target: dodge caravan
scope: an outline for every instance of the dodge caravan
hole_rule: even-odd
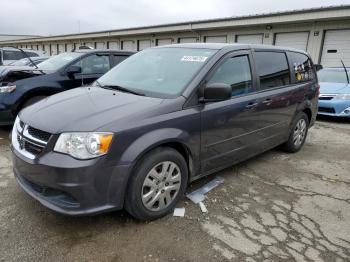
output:
[[[317,112],[319,87],[314,65],[306,52],[291,49],[257,45],[199,44],[181,44],[147,49],[128,58],[96,81],[91,87],[81,87],[51,96],[22,110],[16,120],[12,133],[11,144],[15,177],[23,190],[49,208],[66,215],[86,215],[125,208],[134,217],[144,220],[159,218],[172,210],[183,195],[189,182],[220,170],[280,145],[288,152],[297,152],[303,147],[309,128],[314,123]]]

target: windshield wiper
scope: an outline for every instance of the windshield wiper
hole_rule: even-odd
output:
[[[108,89],[117,90],[123,92],[129,93],[141,96],[145,96],[145,94],[132,90],[128,88],[117,85],[102,85],[97,81],[95,81],[96,83],[99,87]]]

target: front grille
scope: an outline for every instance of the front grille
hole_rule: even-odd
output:
[[[47,132],[34,128],[30,126],[28,126],[28,132],[31,136],[44,142],[47,142],[51,136],[51,134]]]
[[[13,133],[13,144],[16,149],[24,155],[29,158],[33,159],[43,152],[51,136],[51,134],[45,131],[40,130],[30,126],[19,120],[15,126],[15,133]]]
[[[335,109],[333,108],[323,107],[319,107],[318,110],[320,112],[329,113],[333,113],[334,114],[335,113]]]

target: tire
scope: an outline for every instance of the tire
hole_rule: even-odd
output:
[[[173,149],[164,147],[153,150],[146,155],[140,160],[130,178],[127,190],[125,202],[125,207],[129,214],[140,220],[153,220],[161,217],[172,211],[179,200],[183,195],[187,187],[188,173],[188,168],[185,160],[180,153]],[[172,173],[166,172],[164,176],[162,175],[162,171],[171,167]]]
[[[308,132],[309,124],[309,120],[306,114],[302,112],[295,117],[295,118],[292,124],[290,133],[289,137],[287,141],[283,146],[283,150],[290,153],[295,153],[299,151],[303,146],[305,142]]]

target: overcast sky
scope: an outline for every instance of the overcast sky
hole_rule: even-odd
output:
[[[21,34],[52,35],[74,33],[79,32],[79,23],[81,32],[86,32],[159,24],[173,22],[181,22],[202,19],[226,17],[270,12],[335,5],[350,4],[350,0],[240,0],[120,0],[60,0],[56,1],[50,0],[1,0],[0,34]]]

